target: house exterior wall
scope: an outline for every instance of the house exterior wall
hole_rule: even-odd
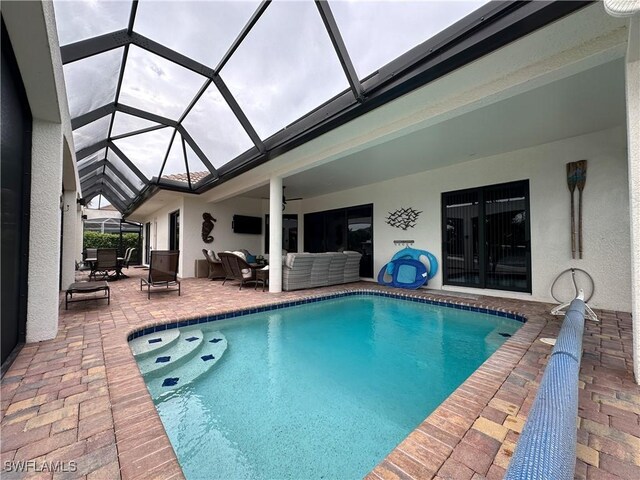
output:
[[[203,201],[198,197],[189,196],[172,202],[141,220],[142,223],[151,222],[151,246],[156,249],[167,249],[169,245],[169,214],[180,208],[181,227],[180,234],[180,260],[179,275],[184,278],[195,276],[195,260],[204,259],[201,250],[205,248],[217,251],[245,249],[253,253],[263,253],[264,248],[264,218],[262,206],[262,201],[258,199],[238,198],[215,203],[208,203]],[[263,221],[263,235],[235,234],[232,229],[232,219],[235,214],[261,217]],[[211,234],[214,238],[213,242],[208,244],[203,241],[201,236],[202,222],[202,216],[205,212],[210,213],[217,220],[214,225],[214,229]],[[154,231],[157,231],[157,237],[154,237]]]
[[[171,213],[180,210],[180,250],[183,251],[183,208],[184,198],[177,197],[172,202],[168,202],[165,206],[157,210],[142,221],[143,224],[149,222],[151,223],[151,236],[150,245],[152,250],[164,250],[169,249],[169,217]],[[181,276],[183,259],[181,255],[179,267],[179,273]],[[143,239],[142,244],[144,249],[145,241],[145,230],[143,225]]]
[[[241,198],[215,203],[205,203],[199,198],[185,198],[184,247],[183,253],[184,263],[184,277],[190,277],[195,275],[195,260],[204,259],[201,250],[205,248],[218,252],[228,250],[245,249],[254,254],[262,253],[264,244],[263,240],[264,232],[264,215],[262,214],[261,201],[256,199]],[[232,222],[234,214],[261,217],[263,221],[263,235],[233,233]],[[206,212],[210,214],[217,220],[214,224],[214,228],[211,234],[214,238],[213,242],[208,244],[203,241],[201,233],[203,219],[201,215]]]
[[[634,294],[632,298],[634,361],[634,371],[636,382],[640,383],[640,13],[636,13],[634,17],[629,20],[629,39],[626,57],[626,89],[627,111],[627,137],[629,157],[628,163],[629,175],[631,242],[633,255],[631,259],[632,277],[632,290]]]
[[[441,193],[449,191],[527,179],[530,183],[531,244],[532,264],[532,294],[448,286],[442,287],[442,269],[428,286],[435,288],[546,301],[551,301],[550,288],[555,276],[567,268],[574,267],[586,270],[595,280],[595,294],[590,303],[592,307],[631,311],[630,245],[626,137],[626,129],[620,127],[464,163],[302,201],[302,212],[306,213],[368,203],[374,203],[374,271],[375,275],[399,248],[392,243],[396,239],[415,239],[415,247],[431,251],[442,262],[441,207]],[[584,260],[571,260],[570,233],[570,198],[566,180],[566,162],[588,159],[587,180],[583,198]],[[411,207],[422,212],[415,228],[405,231],[386,225],[385,220],[387,213],[403,207]]]
[[[57,335],[58,315],[61,242],[60,238],[61,224],[60,197],[64,183],[70,205],[75,209],[75,201],[71,203],[74,194],[78,192],[79,181],[74,156],[69,168],[63,169],[64,145],[73,145],[69,113],[66,98],[61,57],[58,43],[53,4],[49,2],[5,2],[2,6],[2,15],[10,37],[33,117],[32,156],[27,321],[26,342],[35,342],[53,338]],[[71,281],[75,256],[74,239],[69,239],[69,248],[62,253],[64,275],[63,288]],[[73,214],[66,221],[70,234],[74,236],[78,226],[73,224]]]

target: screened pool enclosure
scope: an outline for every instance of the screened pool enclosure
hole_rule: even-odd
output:
[[[462,2],[230,1],[197,2],[113,1],[55,1],[55,10],[82,192],[86,201],[101,194],[126,215],[159,189],[200,193],[412,90],[578,7],[579,1],[549,9],[546,2],[524,3],[471,1]]]

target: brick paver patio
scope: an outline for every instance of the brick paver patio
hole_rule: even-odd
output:
[[[127,343],[127,334],[144,326],[350,289],[378,289],[377,284],[361,283],[273,295],[205,279],[184,279],[181,298],[176,293],[158,294],[149,299],[138,288],[138,276],[146,272],[130,269],[131,278],[111,283],[112,295],[110,307],[104,301],[75,304],[60,312],[59,332],[55,340],[25,346],[1,382],[1,442],[2,478],[170,479],[182,477],[182,472]],[[561,321],[547,313],[550,305],[488,297],[471,300],[444,296],[439,292],[419,291],[411,294],[459,303],[502,309],[523,314],[529,321],[510,339],[368,475],[368,479],[442,478],[461,479],[502,478],[535,395],[551,347],[535,339],[556,336]],[[587,322],[581,371],[576,479],[640,479],[640,388],[633,382],[631,362],[631,316],[627,313],[598,311],[602,323]],[[45,461],[58,462],[67,469],[75,461],[76,471],[36,472],[34,467],[42,467]],[[28,474],[7,471],[22,460],[35,460]]]

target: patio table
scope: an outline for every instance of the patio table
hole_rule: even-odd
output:
[[[109,278],[112,280],[118,280],[122,277],[127,278],[129,277],[122,272],[122,268],[124,261],[124,257],[117,257],[117,265],[115,278]],[[97,262],[97,257],[87,257],[83,262],[91,267],[90,277],[93,276],[95,263]]]

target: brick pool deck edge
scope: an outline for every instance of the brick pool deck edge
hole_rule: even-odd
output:
[[[561,318],[550,316],[548,304],[484,296],[471,300],[427,290],[411,291],[383,288],[368,282],[273,294],[246,288],[240,292],[235,284],[203,279],[184,279],[182,297],[174,293],[157,294],[148,300],[138,286],[141,270],[130,269],[131,278],[110,283],[112,293],[111,306],[101,301],[77,304],[60,311],[58,336],[53,340],[25,345],[2,380],[0,419],[2,478],[171,479],[184,477],[158,414],[127,343],[127,335],[144,327],[213,314],[353,290],[380,290],[467,305],[519,313],[529,320],[403,441],[367,475],[366,479],[502,479],[533,401],[551,348],[536,339],[557,336]],[[586,322],[581,369],[576,479],[640,479],[640,388],[633,381],[631,359],[631,317],[629,313],[598,311],[602,323]],[[23,460],[35,460],[34,466],[42,466],[46,462],[75,462],[76,471],[12,473],[7,467]]]

